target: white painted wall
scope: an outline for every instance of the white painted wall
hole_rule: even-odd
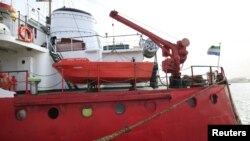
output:
[[[98,37],[92,35],[96,35],[96,31],[94,30],[95,22],[92,16],[93,15],[85,14],[80,12],[64,10],[65,9],[61,9],[59,10],[55,10],[52,15],[51,24],[51,36],[55,36],[58,38],[56,39],[65,38],[73,38],[79,40],[83,40],[86,44],[86,48],[87,50],[100,49],[98,41]],[[82,38],[82,36],[91,36],[93,37],[88,37]]]
[[[52,67],[53,61],[49,54],[49,51],[44,53],[33,50],[29,51],[24,48],[25,49],[18,50],[18,52],[14,53],[0,51],[0,71],[11,71],[28,70],[30,75],[32,75],[37,76],[41,78],[41,81],[38,86],[40,91],[41,90],[45,90],[60,89],[62,85],[61,84],[62,78],[61,80],[61,75]],[[25,73],[11,73],[11,75],[14,75],[20,81],[25,81]],[[23,82],[19,82],[17,86],[17,90],[25,90],[25,83]],[[66,85],[63,86],[67,87]],[[25,63],[22,62],[25,61]]]
[[[138,62],[142,62],[144,58],[141,50],[135,51],[127,50],[129,51],[122,51],[116,50],[118,51],[102,51],[104,52],[103,55],[103,61],[110,62],[124,62],[128,61],[128,62],[132,61],[132,58],[135,58],[135,61]]]

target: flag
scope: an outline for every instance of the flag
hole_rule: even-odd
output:
[[[207,54],[209,55],[213,55],[220,56],[220,46],[212,46],[208,49]]]
[[[38,2],[49,2],[49,0],[35,0]],[[51,1],[52,1],[53,0],[51,0]]]

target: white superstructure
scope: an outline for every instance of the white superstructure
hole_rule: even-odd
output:
[[[96,31],[94,30],[95,22],[95,21],[91,14],[87,12],[80,10],[72,8],[68,8],[64,7],[60,8],[53,11],[51,21],[51,37],[53,37],[57,40],[55,42],[61,44],[58,46],[58,50],[59,52],[61,48],[62,55],[67,58],[78,57],[82,58],[84,57],[88,58],[92,61],[101,61],[102,56],[100,43]],[[78,42],[85,44],[82,46],[78,46],[77,43],[73,44],[71,44],[75,42],[73,41],[80,43]],[[70,53],[74,50],[74,54]],[[67,50],[66,47],[63,46],[67,45]],[[64,41],[62,40],[65,39]]]
[[[26,77],[39,79],[38,88],[39,91],[48,90],[54,90],[63,88],[66,89],[71,88],[70,84],[63,82],[60,74],[51,66],[54,62],[58,61],[53,54],[62,58],[87,58],[92,61],[107,61],[111,62],[134,61],[138,62],[143,61],[142,50],[140,47],[134,48],[118,48],[108,49],[110,48],[103,49],[100,42],[100,37],[95,30],[94,27],[96,23],[93,17],[90,13],[76,9],[63,7],[53,11],[51,19],[51,25],[43,25],[36,20],[28,16],[16,14],[16,18],[13,18],[11,14],[5,11],[1,11],[0,18],[0,73],[8,73],[9,75],[14,76],[17,80],[16,91],[25,91],[27,87],[25,83]],[[33,40],[30,42],[20,40],[20,34],[19,29],[22,25],[27,26],[31,31]],[[28,85],[28,89],[30,89],[30,82]],[[25,74],[27,70],[28,75]]]
[[[17,79],[17,83],[16,90],[19,91],[24,91],[26,88],[25,84],[26,76],[24,71],[28,71],[29,75],[30,76],[38,74],[42,80],[39,85],[41,90],[54,89],[49,87],[57,81],[59,81],[54,78],[59,78],[60,76],[59,74],[51,77],[44,77],[56,72],[57,74],[56,70],[51,67],[53,61],[50,56],[48,46],[47,47],[49,34],[48,31],[48,27],[27,16],[21,15],[15,11],[15,15],[14,19],[12,14],[14,14],[9,11],[8,7],[2,7],[0,11],[3,14],[0,14],[0,72],[4,72],[9,74],[9,75],[13,76]],[[29,28],[32,33],[32,42],[27,42],[20,39],[20,34],[19,29],[21,26],[25,26]]]

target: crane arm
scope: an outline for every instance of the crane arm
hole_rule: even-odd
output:
[[[134,29],[150,38],[150,39],[162,49],[162,53],[164,57],[169,57],[162,62],[163,70],[167,73],[171,73],[176,76],[179,76],[180,74],[180,64],[184,63],[186,59],[188,53],[186,50],[186,48],[189,44],[189,40],[185,38],[181,41],[177,41],[176,45],[164,39],[145,29],[129,20],[119,15],[117,11],[111,11],[110,13],[110,17]]]
[[[173,45],[173,44],[165,40],[149,31],[134,23],[130,21],[119,15],[117,11],[111,11],[110,16],[111,17],[114,19],[115,19],[120,22],[130,27],[147,36],[161,48],[163,48],[163,46],[165,46],[164,50],[167,49],[166,52],[165,50],[166,54],[170,55],[169,51],[168,49],[172,49]]]

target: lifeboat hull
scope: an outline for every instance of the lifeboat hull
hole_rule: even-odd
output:
[[[82,84],[91,82],[110,83],[127,83],[142,82],[149,81],[151,77],[153,69],[153,63],[151,62],[91,62],[87,59],[77,58],[79,59],[73,58],[75,59],[63,59],[58,62],[53,64],[53,68],[54,66],[61,74],[64,79],[73,83],[82,83]]]

